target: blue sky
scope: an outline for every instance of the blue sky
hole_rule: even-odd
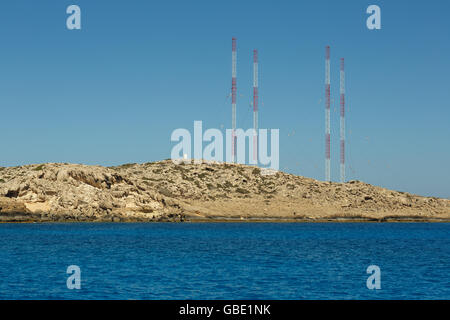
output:
[[[260,71],[260,128],[280,128],[280,170],[317,179],[324,178],[324,46],[331,45],[332,180],[339,179],[339,58],[346,58],[347,138],[347,178],[408,192],[450,198],[450,79],[450,29],[448,17],[450,1],[241,1],[149,1],[51,0],[30,1],[17,0],[0,3],[0,101],[1,115],[0,166],[47,162],[65,162],[110,165],[132,162],[145,162],[169,158],[172,146],[170,135],[175,128],[193,129],[193,120],[202,120],[204,128],[229,128],[231,124],[231,102],[228,97],[231,84],[231,37],[238,38],[238,127],[249,128],[252,124],[251,102],[252,50],[259,49]],[[373,31],[366,29],[366,9],[371,3],[381,6],[382,29]],[[66,29],[66,8],[71,4],[80,5],[82,12],[82,30]]]

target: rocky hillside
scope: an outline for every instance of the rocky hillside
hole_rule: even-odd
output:
[[[346,184],[320,182],[315,180],[279,172],[273,175],[263,175],[259,168],[244,165],[209,163],[176,165],[167,160],[159,162],[140,164],[130,164],[114,167],[108,167],[53,163],[4,168],[0,166],[0,221],[150,221],[255,220],[318,221],[363,220],[374,221],[407,220],[450,221],[450,200],[424,197],[389,190],[352,180]]]

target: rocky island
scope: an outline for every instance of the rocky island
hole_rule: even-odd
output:
[[[230,163],[175,164],[169,160],[140,164],[129,164],[113,167],[92,166],[75,164],[49,163],[11,167],[0,167],[0,222],[93,221],[131,222],[136,221],[450,221],[450,200],[431,197],[424,197],[377,187],[358,181],[343,183],[324,182],[281,172],[265,176],[258,167]]]

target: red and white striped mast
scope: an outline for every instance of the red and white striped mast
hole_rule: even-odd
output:
[[[253,51],[253,125],[254,129],[253,138],[253,158],[257,165],[258,163],[258,52],[255,48]]]
[[[236,45],[236,38],[232,38],[232,138],[231,149],[232,147],[231,154],[232,162],[236,162],[236,107],[236,94],[237,90],[236,83],[237,58]]]
[[[326,46],[325,74],[325,115],[325,181],[331,181],[330,160],[330,47]]]
[[[340,179],[343,184],[345,181],[345,79],[344,62],[344,58],[341,58],[340,65]]]

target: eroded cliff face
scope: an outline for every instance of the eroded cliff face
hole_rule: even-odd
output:
[[[167,160],[159,162],[142,164],[128,164],[116,167],[108,167],[53,163],[15,167],[0,168],[0,221],[171,221],[228,219],[247,220],[253,219],[262,220],[350,220],[354,219],[371,220],[450,220],[450,200],[424,197],[389,190],[352,180],[346,184],[321,182],[280,172],[272,175],[264,175],[259,168],[243,165],[210,163],[177,165]]]

